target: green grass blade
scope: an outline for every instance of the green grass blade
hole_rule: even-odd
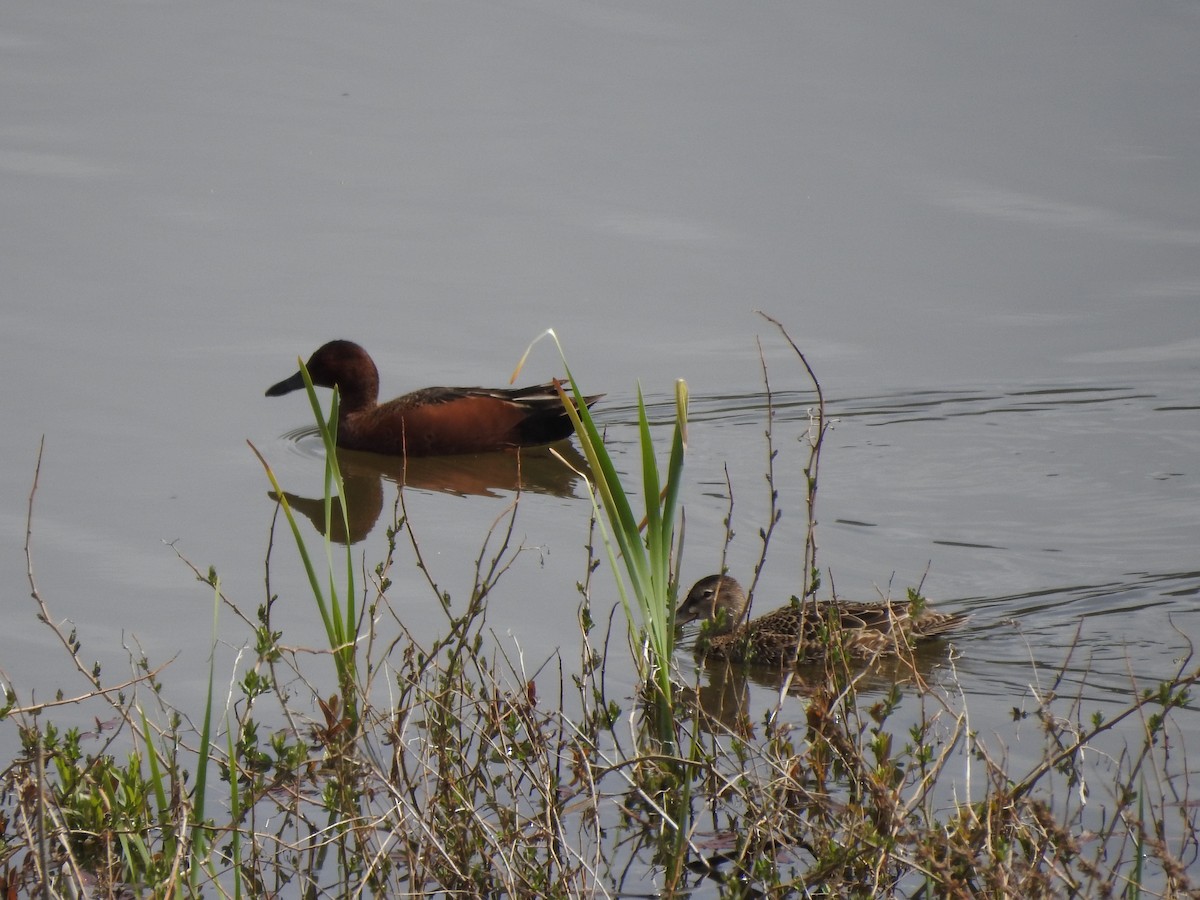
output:
[[[218,643],[218,625],[221,596],[219,579],[215,579],[212,636],[210,646],[209,669],[205,709],[197,754],[197,772],[194,792],[192,830],[192,865],[189,869],[193,890],[197,887],[197,880],[201,867],[199,863],[207,857],[209,837],[204,826],[206,799],[207,781],[211,760],[211,734],[216,650]]]
[[[652,583],[656,583],[660,575],[660,557],[663,521],[659,502],[660,486],[657,460],[656,458],[642,391],[639,383],[637,391],[639,440],[641,452],[644,498],[646,513],[646,540],[650,558],[650,576]]]
[[[638,524],[614,466],[596,426],[583,400],[583,395],[568,368],[567,372],[575,402],[570,401],[560,385],[559,391],[568,415],[574,426],[582,448],[593,474],[593,483],[600,494],[603,505],[611,523],[614,536],[631,573],[639,573],[634,579],[636,585],[646,580],[639,574],[645,570],[645,555],[642,548]]]
[[[226,716],[227,747],[229,766],[230,814],[230,865],[233,871],[235,898],[242,898],[241,814],[241,799],[236,752],[234,740],[234,728]]]
[[[339,567],[335,565],[332,528],[335,505],[345,534],[350,535],[350,516],[344,483],[337,454],[337,426],[340,408],[340,395],[335,386],[328,416],[323,411],[306,364],[300,359],[300,372],[325,451],[325,463],[323,475],[325,575],[323,587],[313,563],[296,519],[283,491],[270,467],[260,453],[251,445],[264,467],[284,510],[321,616],[333,657],[346,710],[353,720],[357,721],[354,687],[357,682],[356,658],[357,598],[353,552],[349,541],[345,542],[344,586],[339,590]]]
[[[155,795],[158,816],[160,824],[165,824],[164,818],[168,811],[168,795],[159,763],[157,753],[151,741],[151,735],[149,723],[144,711],[139,707],[139,712],[141,724],[141,731],[150,772],[150,782]]]
[[[356,598],[353,557],[349,542],[345,544],[346,568],[345,606],[339,604],[334,574],[337,570],[333,563],[331,533],[333,506],[331,498],[336,496],[344,534],[350,535],[349,513],[337,451],[336,435],[340,409],[340,392],[334,387],[328,418],[324,413],[305,363],[300,359],[300,369],[309,401],[325,451],[324,493],[325,503],[325,542],[331,611],[331,620],[336,625],[331,641],[332,646],[342,648],[349,643],[354,630]]]
[[[652,656],[650,665],[656,673],[664,703],[670,704],[669,664],[674,643],[670,556],[674,545],[675,511],[680,491],[686,419],[687,387],[681,380],[676,386],[676,406],[685,418],[677,419],[667,471],[667,486],[663,491],[643,394],[638,385],[638,423],[646,528],[644,537],[623,485],[554,331],[550,329],[540,337],[551,336],[558,348],[571,390],[570,397],[561,384],[557,388],[592,473],[592,479],[587,481],[593,504],[635,645],[643,640],[649,641]],[[638,603],[636,619],[611,546],[614,539]],[[598,494],[612,532],[605,528],[596,500]],[[532,348],[532,342],[522,359],[522,364]],[[639,669],[643,664],[643,657],[638,655]]]
[[[297,521],[284,492],[269,464],[253,444],[248,441],[249,445],[264,468],[275,494],[278,498],[290,527],[312,591],[320,612],[327,635],[332,645],[340,646],[341,642],[337,640],[338,628],[331,617],[320,582],[310,557]]]

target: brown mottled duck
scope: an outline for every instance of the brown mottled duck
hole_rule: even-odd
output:
[[[906,599],[875,603],[839,601],[808,601],[802,604],[787,606],[743,624],[748,604],[746,593],[737,580],[727,575],[711,575],[696,582],[676,612],[677,626],[698,620],[715,623],[702,647],[708,656],[773,665],[821,661],[827,655],[834,631],[840,631],[842,643],[850,657],[862,659],[894,654],[920,641],[943,635],[964,623],[968,616],[935,612],[926,607],[923,600]]]

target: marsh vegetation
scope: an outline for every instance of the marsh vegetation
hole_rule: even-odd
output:
[[[246,637],[234,671],[211,671],[205,709],[174,709],[163,699],[160,664],[131,652],[131,676],[113,682],[84,659],[77,634],[59,621],[38,588],[32,557],[36,488],[31,492],[26,553],[36,612],[77,669],[79,687],[36,702],[46,689],[5,675],[4,724],[19,731],[22,753],[6,765],[0,785],[0,875],[5,896],[614,896],[620,895],[773,896],[1195,896],[1200,839],[1189,757],[1176,717],[1196,713],[1192,692],[1200,672],[1189,649],[1168,679],[1145,685],[1132,672],[1123,706],[1098,710],[1078,688],[1073,645],[1057,670],[1030,664],[1027,692],[1012,698],[1011,720],[1025,745],[1018,760],[1004,737],[978,729],[958,681],[953,644],[865,664],[834,646],[819,665],[771,671],[712,661],[688,684],[675,664],[674,608],[683,531],[676,507],[686,441],[687,388],[680,385],[664,477],[643,405],[639,416],[641,488],[622,482],[584,405],[577,424],[594,501],[577,584],[548,587],[576,597],[579,644],[532,653],[487,631],[488,596],[527,550],[519,539],[520,494],[515,495],[478,550],[469,594],[450,596],[408,519],[403,489],[394,498],[385,557],[368,563],[331,538],[311,547],[266,459],[262,461],[301,559],[329,640],[324,648],[293,647],[275,624],[269,542],[264,597],[258,604],[225,595],[218,574],[183,560],[213,597],[214,617],[236,617]],[[826,417],[819,384],[814,386],[805,477],[808,527],[799,603],[822,591],[814,513]],[[337,408],[324,412],[313,400],[327,446],[323,535],[352,533],[331,433]],[[397,574],[425,586],[445,623],[433,640],[411,634],[397,600]],[[762,561],[771,550],[778,496],[769,426],[767,476],[771,514],[759,531]],[[66,705],[87,710],[95,729],[60,728],[55,716]],[[750,679],[773,683],[775,700],[768,707],[749,702]],[[610,565],[620,603],[596,572]]]

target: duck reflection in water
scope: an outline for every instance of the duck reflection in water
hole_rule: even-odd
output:
[[[401,487],[455,495],[496,497],[519,491],[565,497],[575,496],[579,478],[574,470],[587,472],[586,460],[568,440],[550,446],[479,454],[401,459],[341,449],[337,451],[351,521],[348,535],[339,515],[332,518],[330,539],[339,543],[357,543],[372,532],[383,510],[385,495],[385,482]],[[309,519],[319,533],[324,534],[325,514],[323,497],[304,497],[285,491],[289,505]],[[269,492],[271,499],[279,499],[274,492]]]
[[[800,664],[791,668],[734,661],[724,657],[699,655],[701,679],[696,689],[684,688],[685,697],[700,706],[708,716],[736,734],[745,736],[751,733],[756,722],[760,721],[763,708],[755,707],[752,686],[770,692],[758,704],[774,705],[781,690],[794,697],[810,697],[834,684],[844,684],[851,680],[859,697],[885,696],[898,685],[924,683],[947,658],[946,647],[924,644],[915,647],[910,655],[888,656],[869,661],[851,660],[835,663],[828,659]]]

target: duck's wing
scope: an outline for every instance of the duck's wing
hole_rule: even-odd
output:
[[[546,444],[571,436],[573,426],[552,383],[544,385],[513,389],[493,389],[478,387],[429,387],[405,395],[375,408],[357,419],[353,426],[359,434],[370,433],[370,440],[364,439],[356,446],[352,437],[342,445],[379,452],[420,456],[485,452],[507,448]],[[599,398],[588,397],[588,404]]]
[[[489,396],[530,407],[541,408],[547,405],[557,410],[561,408],[561,400],[556,381],[542,384],[510,389],[490,389],[474,388],[470,390],[481,392]],[[590,407],[605,395],[603,394],[584,396],[585,404]]]
[[[391,402],[410,407],[443,404],[474,399],[499,401],[532,410],[562,411],[561,400],[553,381],[544,384],[515,388],[455,387],[429,387],[409,393]],[[585,396],[585,401],[589,407],[602,398],[603,394]]]
[[[913,602],[908,600],[883,603],[836,603],[838,617],[843,628],[852,630],[877,632],[887,634],[897,631],[909,633],[914,637],[932,637],[944,634],[961,626],[967,619],[967,615],[936,612],[923,605],[915,612]]]
[[[911,617],[910,605],[907,601],[893,604],[839,602],[824,604],[818,608],[820,619],[825,622],[835,619],[843,629],[853,631],[874,631],[886,633],[897,627],[904,627]]]
[[[969,615],[961,614],[941,613],[925,609],[913,621],[913,633],[921,637],[932,637],[941,635],[959,628],[969,619]]]

